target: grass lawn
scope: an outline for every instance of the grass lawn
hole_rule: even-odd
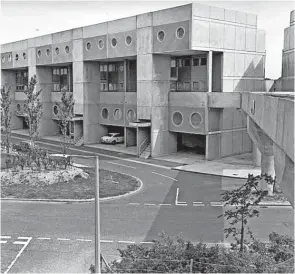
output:
[[[48,185],[40,183],[31,187],[29,183],[25,184],[16,184],[6,185],[1,187],[1,197],[4,198],[8,197],[32,199],[89,199],[95,197],[95,168],[84,168],[84,171],[90,175],[88,179],[85,179],[79,176],[68,182],[61,182]],[[130,176],[106,170],[100,170],[100,198],[116,196],[133,191],[139,187],[139,183],[137,180]]]

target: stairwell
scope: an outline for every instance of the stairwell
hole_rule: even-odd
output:
[[[151,155],[151,147],[150,143],[149,143],[140,155],[139,157],[141,158],[148,159]]]
[[[82,134],[81,137],[80,135],[75,143],[75,146],[82,146],[84,143],[84,138]]]

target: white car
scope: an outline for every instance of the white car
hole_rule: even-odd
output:
[[[101,139],[101,143],[115,144],[120,143],[124,143],[124,136],[123,136],[119,133],[108,133],[107,135],[102,137]]]

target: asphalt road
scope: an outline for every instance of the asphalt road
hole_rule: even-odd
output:
[[[100,167],[111,170],[125,173],[138,177],[143,183],[142,189],[134,194],[120,199],[101,202],[101,249],[108,262],[118,256],[117,248],[122,248],[127,244],[144,242],[148,245],[150,241],[158,237],[162,231],[174,236],[181,234],[182,237],[193,242],[201,241],[212,243],[224,241],[223,230],[227,225],[223,218],[218,218],[223,212],[224,208],[218,204],[222,190],[233,180],[209,175],[181,172],[124,160],[119,160],[105,156],[100,158]],[[1,201],[1,236],[7,236],[1,239],[1,272],[18,273],[43,273],[47,272],[66,273],[88,272],[90,264],[94,262],[94,203],[46,203]],[[288,207],[274,208],[261,208],[261,214],[259,218],[250,222],[251,228],[256,236],[263,240],[267,240],[268,234],[274,231],[284,234],[293,235],[294,216],[292,208]],[[93,160],[84,159],[76,162],[86,165],[93,165]],[[23,240],[18,237],[28,237]]]

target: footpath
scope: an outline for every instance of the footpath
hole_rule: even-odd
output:
[[[68,145],[68,149],[72,152],[69,154],[90,155],[98,155],[98,156],[131,162],[172,170],[220,176],[224,178],[246,179],[250,173],[256,176],[261,174],[261,169],[252,165],[248,155],[244,156],[243,155],[228,157],[219,160],[209,161],[202,159],[198,159],[194,162],[182,159],[178,160],[177,155],[172,155],[164,157],[145,159],[140,158],[134,155],[120,152],[106,150],[85,145],[82,146]],[[62,149],[60,143],[57,141],[40,138],[37,143],[41,146],[44,146],[48,149],[55,152],[61,153]],[[261,203],[261,206],[276,206],[280,205],[284,206],[288,206],[291,204],[287,201],[269,201]],[[20,140],[28,140],[29,136],[12,132],[12,137]]]

